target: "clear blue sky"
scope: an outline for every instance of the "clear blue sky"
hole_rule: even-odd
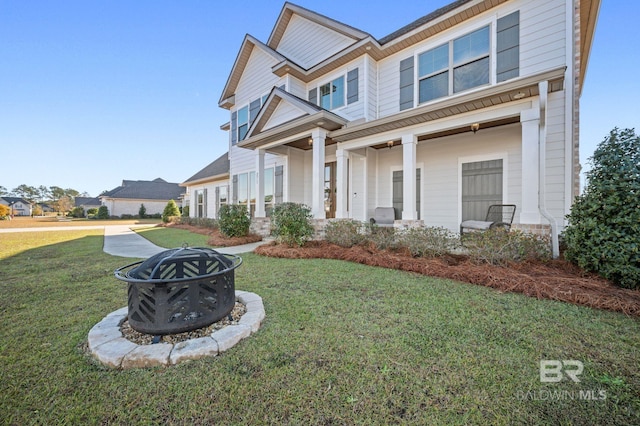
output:
[[[0,185],[10,190],[21,184],[68,187],[95,196],[119,185],[123,179],[150,180],[160,177],[171,182],[183,182],[227,150],[227,135],[218,127],[229,120],[228,112],[217,107],[217,102],[246,32],[266,42],[284,2],[271,0],[217,1],[120,0],[102,1],[48,1],[0,0]],[[581,160],[584,165],[596,146],[613,127],[639,127],[640,116],[636,107],[640,89],[635,72],[640,66],[640,51],[635,43],[640,3],[603,0],[582,98]],[[295,3],[370,33],[378,39],[452,0],[371,0],[365,3],[360,0],[296,0]]]

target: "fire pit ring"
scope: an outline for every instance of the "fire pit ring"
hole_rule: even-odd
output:
[[[139,332],[158,336],[185,332],[208,326],[228,315],[235,305],[235,281],[234,270],[241,265],[242,260],[239,256],[220,253],[210,248],[196,247],[183,247],[163,251],[143,261],[136,262],[116,269],[114,273],[117,279],[128,283],[128,320],[131,327]]]

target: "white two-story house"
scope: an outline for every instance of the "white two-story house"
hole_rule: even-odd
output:
[[[315,219],[346,218],[367,221],[378,207],[395,207],[397,224],[421,224],[457,230],[464,219],[483,219],[489,204],[516,204],[515,228],[546,231],[558,236],[579,187],[578,128],[579,98],[599,8],[600,0],[458,0],[419,19],[379,40],[368,33],[296,5],[285,3],[268,40],[264,42],[249,35],[244,38],[218,104],[229,111],[230,121],[221,127],[229,132],[229,201],[247,205],[255,219],[266,217],[274,204],[288,200],[309,205]]]

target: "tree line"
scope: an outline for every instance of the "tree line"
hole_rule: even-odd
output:
[[[62,188],[58,186],[51,186],[47,187],[43,185],[36,187],[23,184],[9,191],[6,187],[0,185],[0,196],[7,196],[23,198],[33,204],[49,204],[55,211],[62,212],[69,211],[74,205],[74,201],[76,197],[91,197],[85,192],[81,193],[75,189],[69,188]]]

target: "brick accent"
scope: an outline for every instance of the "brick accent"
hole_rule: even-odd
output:
[[[541,236],[551,236],[551,226],[548,224],[513,224],[511,229],[519,230],[528,233]]]
[[[253,218],[251,222],[250,228],[250,232],[257,234],[265,238],[270,236],[271,230],[270,222],[270,218],[266,217],[264,218]]]

